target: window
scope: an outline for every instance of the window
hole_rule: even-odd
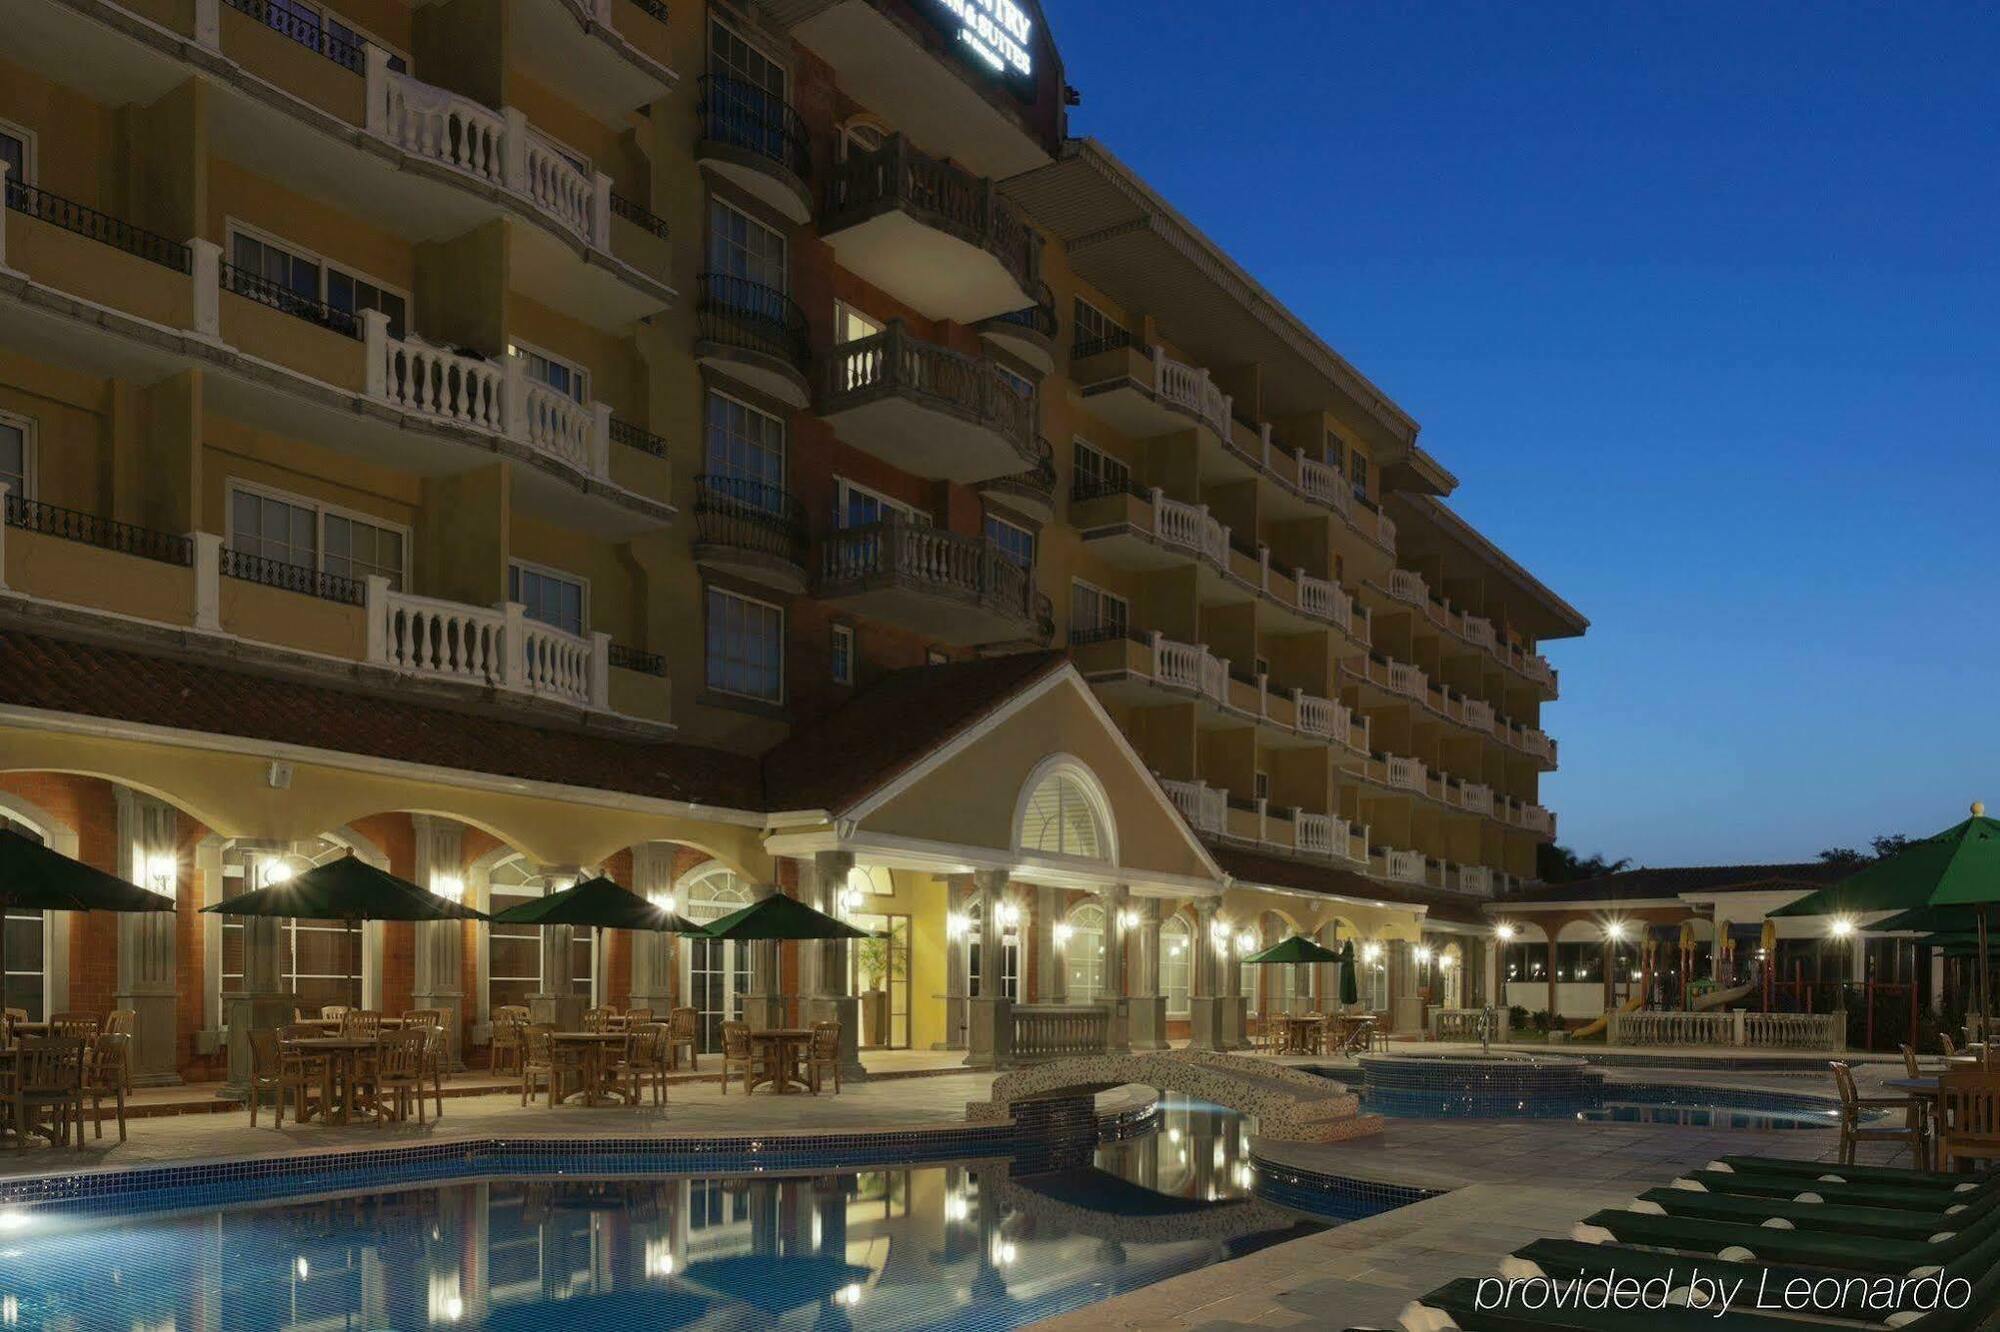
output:
[[[1344,441],[1336,434],[1328,432],[1325,443],[1324,462],[1335,470],[1344,474],[1346,470],[1346,447]]]
[[[1074,461],[1073,493],[1076,499],[1088,499],[1104,494],[1129,492],[1131,485],[1130,469],[1126,463],[1099,450],[1081,440],[1076,440],[1073,445]]]
[[[712,390],[708,393],[705,436],[706,468],[711,485],[738,502],[774,512],[784,508],[786,461],[786,426],[783,420]]]
[[[47,1020],[46,987],[47,923],[43,911],[6,906],[0,908],[0,1006],[24,1009],[30,1021]],[[0,816],[0,827],[41,843],[44,839],[36,829]]]
[[[30,185],[34,184],[36,139],[31,130],[0,120],[0,162],[5,162],[8,168],[7,181],[12,185]]]
[[[879,522],[893,520],[921,527],[932,526],[930,516],[909,505],[841,478],[837,478],[838,525],[843,528],[860,527]]]
[[[301,248],[234,223],[230,224],[230,266],[244,278],[230,286],[239,295],[312,318],[311,312],[286,304],[284,297],[288,292],[305,302],[320,303],[342,318],[328,325],[351,336],[361,336],[360,312],[377,309],[387,316],[390,336],[400,338],[406,334],[409,304],[407,295],[333,264]]]
[[[1129,335],[1126,330],[1097,307],[1078,296],[1074,302],[1074,351],[1081,355],[1129,343]]]
[[[585,636],[587,621],[588,583],[553,570],[520,562],[511,562],[509,568],[509,600],[522,604],[527,618],[555,627],[577,637]]]
[[[772,702],[783,701],[782,651],[783,613],[778,607],[710,587],[707,592],[706,659],[708,685],[719,692]]]
[[[1070,1003],[1092,1003],[1103,994],[1105,967],[1104,950],[1105,914],[1099,906],[1084,904],[1075,909],[1068,919],[1071,931],[1066,948],[1067,996]]]
[[[269,0],[263,11],[263,19],[269,27],[357,73],[363,70],[365,63],[364,49],[372,40],[339,18],[304,0]],[[407,57],[389,50],[388,68],[399,73],[408,73]],[[379,47],[390,50],[379,42],[373,42]]]
[[[580,366],[523,344],[510,344],[508,352],[522,360],[529,382],[544,385],[562,396],[579,403],[588,402],[588,374]]]
[[[1010,388],[1021,398],[1032,402],[1036,393],[1035,381],[994,360],[990,363],[996,375],[1004,385]]]
[[[279,922],[283,988],[296,991],[296,1005],[311,1013],[326,1004],[355,1004],[362,967],[363,932],[348,928],[342,921],[286,920]],[[222,962],[215,982],[219,995],[242,990],[245,982],[245,937],[243,917],[223,917],[221,932]],[[284,863],[295,873],[347,855],[350,848],[327,839],[316,839],[298,855],[283,856]],[[252,866],[239,866],[224,888],[225,896],[268,884],[252,883],[247,872]],[[274,862],[259,857],[252,864],[267,867]]]
[[[772,300],[771,293],[780,295],[788,290],[787,246],[785,236],[719,200],[710,202],[709,271],[765,290],[763,299]],[[738,289],[725,294],[734,301],[752,298],[757,293],[746,293]],[[781,301],[772,301],[774,308],[768,312],[775,318],[784,315]]]
[[[333,508],[304,497],[252,487],[240,481],[231,487],[229,547],[242,554],[352,579],[363,579],[372,575],[387,578],[393,590],[402,590],[407,576],[408,530]]]
[[[859,157],[864,157],[879,150],[886,141],[886,133],[879,125],[865,121],[854,121],[842,127],[838,146],[841,160],[846,161]]]
[[[1349,452],[1351,478],[1354,495],[1364,500],[1368,498],[1369,463],[1367,456],[1357,450]]]
[[[530,995],[545,993],[543,927],[536,925],[512,925],[496,922],[488,928],[488,1009],[509,1005],[526,1006]],[[535,872],[525,859],[517,856],[496,865],[489,876],[490,909],[494,914],[550,895],[568,885]],[[594,997],[595,951],[590,931],[577,930],[571,940],[571,977],[577,992]]]
[[[988,540],[995,546],[1002,557],[1023,569],[1032,569],[1035,561],[1036,537],[1031,530],[989,514],[985,520],[985,533]]]
[[[1269,800],[1270,780],[1268,772],[1258,771],[1253,774],[1253,791],[1255,799],[1264,800]]]
[[[1193,941],[1191,928],[1183,917],[1176,915],[1163,922],[1160,934],[1160,985],[1166,1000],[1166,1009],[1169,1017],[1186,1017],[1190,1011],[1190,998],[1193,967]]]
[[[885,326],[880,322],[862,313],[844,301],[835,301],[834,340],[836,345],[859,340],[881,333]]]
[[[1044,777],[1030,793],[1022,813],[1019,842],[1022,849],[1057,855],[1098,860],[1109,859],[1110,847],[1098,801],[1080,777],[1071,772],[1058,770]]]
[[[723,80],[711,117],[710,133],[721,139],[782,160],[786,154],[787,70],[720,21],[712,21],[710,28],[709,72]]]
[[[682,1001],[696,1009],[699,1015],[701,1050],[719,1049],[721,1023],[737,1018],[752,978],[754,952],[749,944],[738,941],[707,940],[697,936],[688,939],[682,953]],[[680,911],[692,921],[705,924],[750,904],[753,899],[750,889],[735,873],[719,863],[709,862],[691,872],[675,886]]]
[[[1071,627],[1072,636],[1092,639],[1124,637],[1129,623],[1129,605],[1124,599],[1080,580],[1074,580],[1072,586]]]
[[[18,498],[32,498],[31,484],[33,455],[32,440],[32,422],[25,418],[0,413],[0,484],[7,485],[10,494]]]
[[[855,674],[855,635],[852,627],[844,625],[833,625],[831,632],[831,675],[834,682],[843,685],[853,685]]]

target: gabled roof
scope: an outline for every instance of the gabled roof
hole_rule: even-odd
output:
[[[894,671],[879,678],[838,709],[801,725],[760,760],[768,809],[775,810],[824,810],[837,817],[1064,664],[1067,656],[1058,652],[1032,652]]]
[[[1816,861],[1772,864],[1643,868],[1570,883],[1537,885],[1495,903],[1496,907],[1544,904],[1573,904],[1676,899],[1682,894],[1727,891],[1757,891],[1806,890],[1837,881],[1853,872],[1851,868]]]

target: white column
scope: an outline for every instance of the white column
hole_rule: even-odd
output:
[[[1128,1004],[1129,1018],[1128,1027],[1129,1045],[1136,1050],[1158,1050],[1168,1048],[1166,1036],[1166,1000],[1160,985],[1161,917],[1159,900],[1155,898],[1134,898],[1128,909],[1135,918],[1132,940],[1132,995]]]
[[[177,960],[178,912],[122,913],[118,918],[117,986],[114,1001],[117,1008],[133,1010],[136,1018],[130,1070],[135,1085],[178,1085],[178,973]],[[177,811],[162,801],[122,786],[114,787],[121,875],[138,885],[178,900],[181,878],[178,850]]]
[[[415,961],[412,1000],[417,1008],[444,1009],[449,1015],[446,1021],[448,1066],[454,1069],[464,1068],[462,1031],[464,996],[462,975],[464,923],[457,920],[416,922],[414,930]],[[465,893],[462,859],[462,827],[456,821],[424,814],[412,814],[415,839],[414,882],[447,900],[462,901]]]
[[[840,1023],[840,1061],[842,1081],[866,1079],[866,1072],[859,1058],[861,1013],[859,1000],[852,994],[848,940],[831,940],[800,944],[800,981],[808,1020],[831,1020]],[[821,851],[799,864],[801,895],[807,904],[830,915],[838,915],[856,859],[850,851]]]
[[[7,263],[7,248],[6,241],[7,223],[6,214],[8,210],[0,202],[0,272],[12,272]],[[11,165],[0,160],[0,201],[4,201],[7,180]]]
[[[189,240],[191,292],[191,320],[193,332],[207,339],[219,339],[220,247],[214,242],[197,237]]]
[[[542,926],[541,933],[541,989],[528,998],[532,1021],[553,1023],[560,1030],[577,1030],[581,1024],[583,1010],[589,1006],[589,996],[577,994],[572,961],[573,926]],[[537,870],[555,890],[571,886],[582,876],[582,868],[573,865],[540,865]]]
[[[244,968],[243,989],[223,996],[229,1048],[229,1085],[226,1094],[243,1095],[249,1080],[250,1032],[278,1028],[291,1020],[296,996],[283,985],[283,919],[274,917],[251,916],[242,918]],[[239,842],[244,864],[244,890],[266,886],[266,867],[288,849],[283,843]]]
[[[980,918],[979,933],[980,961],[976,986],[965,1003],[968,1016],[966,1065],[977,1067],[992,1067],[1002,1046],[999,1028],[1005,1024],[1011,1037],[1011,1003],[1004,990],[1004,929],[999,915],[1009,878],[1009,870],[979,870],[970,876],[972,897],[979,905]]]
[[[968,876],[954,876],[946,880],[946,917],[947,921],[945,1002],[946,1011],[945,1038],[937,1048],[945,1050],[965,1049],[966,1004],[969,993],[968,968],[969,937],[953,933],[952,925],[965,919],[972,893],[972,882]]]
[[[1104,971],[1105,989],[1102,1001],[1109,1011],[1110,1023],[1109,1047],[1114,1053],[1130,1049],[1129,1010],[1128,999],[1131,993],[1127,961],[1129,906],[1129,887],[1119,884],[1099,891],[1098,896],[1105,920],[1104,947]]]
[[[219,534],[198,531],[191,534],[194,559],[195,589],[194,626],[198,630],[220,631],[220,558],[222,539]]]
[[[1063,921],[1063,893],[1061,889],[1046,885],[1035,888],[1032,927],[1034,931],[1037,979],[1036,992],[1041,1003],[1063,1004],[1067,996],[1067,971],[1065,951],[1058,941],[1058,927]]]
[[[1219,898],[1199,898],[1194,902],[1195,926],[1191,942],[1190,983],[1190,1049],[1218,1050],[1225,1048],[1223,1006],[1220,982],[1220,969],[1226,962],[1226,954],[1220,951],[1215,934],[1220,904]]]

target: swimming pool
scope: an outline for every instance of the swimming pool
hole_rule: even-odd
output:
[[[1321,1066],[1307,1070],[1355,1088],[1366,1111],[1394,1118],[1536,1118],[1753,1131],[1776,1131],[1837,1128],[1837,1109],[1828,1098],[1783,1092],[1675,1085],[1608,1083],[1598,1074],[1574,1085],[1496,1095],[1491,1088],[1469,1086],[1464,1080],[1445,1076],[1442,1066],[1436,1079],[1404,1078],[1394,1086],[1364,1085],[1363,1069]]]
[[[1248,1125],[1232,1111],[1170,1098],[1144,1131],[1086,1148],[1068,1160],[1006,1156],[914,1164],[670,1174],[607,1168],[602,1157],[548,1155],[529,1173],[478,1160],[473,1174],[132,1215],[99,1209],[0,1209],[0,1326],[207,1329],[326,1327],[650,1328],[688,1326],[1008,1329],[1407,1201],[1386,1190],[1335,1190],[1269,1202],[1249,1153]]]

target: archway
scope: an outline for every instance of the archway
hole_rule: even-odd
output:
[[[719,1050],[721,1024],[742,1017],[745,996],[753,990],[756,950],[748,944],[690,937],[681,951],[680,991],[684,1004],[696,1010],[698,1047],[703,1053]],[[729,866],[710,860],[683,874],[675,883],[674,896],[678,911],[697,924],[715,920],[755,901],[752,885]]]

